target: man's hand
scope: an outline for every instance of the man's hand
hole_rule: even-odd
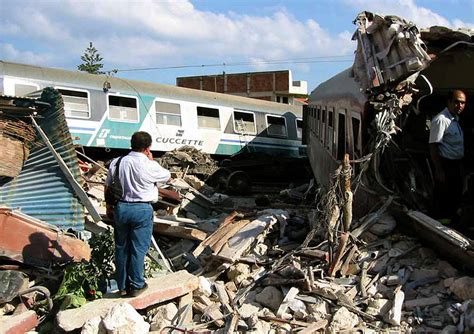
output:
[[[145,155],[149,158],[148,159],[153,161],[154,160],[153,157],[152,153],[150,149],[148,149],[145,151]]]

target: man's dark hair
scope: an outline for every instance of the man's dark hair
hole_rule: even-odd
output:
[[[131,147],[133,151],[141,151],[151,146],[152,142],[152,138],[150,134],[146,132],[142,131],[140,131],[134,133],[131,138]]]

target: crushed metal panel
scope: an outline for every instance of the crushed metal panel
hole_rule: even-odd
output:
[[[42,222],[19,212],[14,211],[8,208],[4,208],[0,207],[0,256],[33,265],[48,266],[53,263],[59,264],[74,261],[89,260],[91,250],[88,244],[76,238],[66,235],[54,226]]]
[[[54,158],[39,135],[37,134],[35,144],[18,177],[0,186],[0,204],[12,208],[18,208],[24,213],[58,227],[65,229],[83,230],[85,214],[84,208],[67,179]],[[83,184],[77,157],[71,136],[64,116],[63,101],[59,93],[51,88],[47,88],[42,91],[40,99],[35,99],[36,103],[47,102],[52,106],[44,109],[32,109],[32,111],[37,110],[39,114],[36,120],[48,137],[55,149],[62,158],[78,183]]]
[[[392,86],[427,67],[431,59],[426,51],[426,47],[420,36],[419,30],[414,24],[396,16],[382,16],[368,12],[361,12],[353,22],[359,27],[352,38],[358,42],[353,70],[356,78],[364,90],[380,90]]]

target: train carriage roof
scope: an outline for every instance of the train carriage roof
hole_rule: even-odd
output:
[[[138,91],[142,94],[195,102],[223,106],[273,113],[279,113],[292,112],[299,116],[302,112],[302,107],[238,96],[211,92],[149,82],[125,79],[103,75],[98,75],[77,71],[72,71],[54,68],[50,68],[17,63],[0,60],[0,76],[7,76],[49,82],[53,85],[58,86],[67,86],[72,88],[93,89],[102,89],[106,80],[110,83],[111,87],[110,92],[116,92],[127,93],[135,95]]]
[[[326,81],[322,83],[312,91],[309,97],[309,104],[313,103],[317,101],[332,99],[343,98],[351,98],[361,102],[364,102],[367,98],[365,94],[361,92],[360,85],[356,81],[352,74],[352,68],[348,68]]]

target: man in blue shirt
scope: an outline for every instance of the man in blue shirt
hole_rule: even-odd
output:
[[[133,134],[131,140],[132,151],[127,155],[123,157],[119,165],[118,175],[123,190],[123,194],[114,211],[115,227],[114,231],[115,243],[115,255],[117,282],[121,295],[133,297],[137,296],[147,288],[144,276],[144,258],[150,246],[153,228],[153,209],[151,203],[158,200],[157,183],[166,183],[170,178],[170,172],[154,161],[151,151],[152,137],[146,132],[141,131]],[[106,182],[106,187],[111,185],[112,179],[118,158],[111,162]]]
[[[462,195],[462,187],[461,160],[464,156],[464,135],[459,123],[459,115],[463,112],[466,102],[466,96],[464,92],[460,90],[454,90],[449,95],[446,108],[432,119],[429,139],[430,147],[430,153],[434,168],[435,179],[434,198],[433,217],[442,220],[446,219],[450,220],[455,217],[456,210]]]

